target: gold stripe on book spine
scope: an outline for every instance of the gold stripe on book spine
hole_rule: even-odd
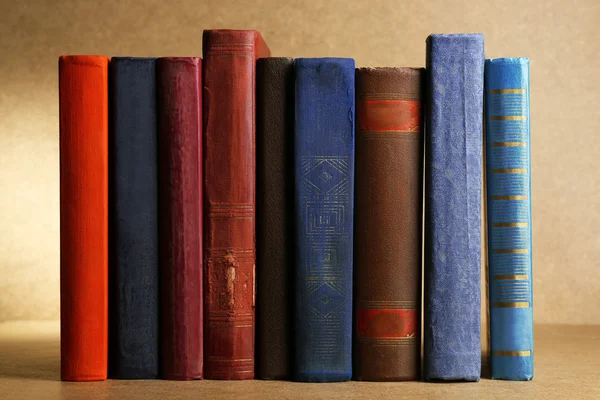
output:
[[[494,249],[493,252],[495,254],[528,254],[529,250],[527,249]]]
[[[490,94],[524,94],[526,93],[526,89],[522,88],[517,88],[513,89],[496,89],[490,90]]]
[[[530,307],[530,303],[528,302],[497,302],[493,303],[493,308],[528,308]]]
[[[493,168],[492,173],[499,174],[526,174],[528,169],[524,168],[497,168],[499,169],[494,169]]]
[[[517,356],[524,357],[531,356],[531,351],[529,350],[525,350],[523,351],[494,351],[493,354],[495,356]]]
[[[519,228],[524,228],[528,227],[528,222],[502,222],[500,223],[493,223],[492,226],[502,228],[500,227]]]
[[[495,281],[496,280],[528,280],[528,275],[498,275],[494,276]]]
[[[526,142],[492,142],[491,146],[494,147],[524,147],[526,146]]]
[[[499,121],[514,120],[521,121],[526,120],[526,116],[492,116],[491,115],[490,120],[495,121]]]

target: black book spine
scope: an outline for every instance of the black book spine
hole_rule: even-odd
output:
[[[158,205],[157,143],[156,77],[156,58],[140,58],[118,57],[111,60],[109,72],[110,124],[110,208],[111,300],[110,332],[111,376],[120,379],[146,379],[157,378],[159,373],[159,304]]]
[[[294,269],[294,199],[293,195],[294,181],[293,177],[294,159],[294,95],[293,62],[292,58],[264,58],[257,61],[257,129],[256,133],[257,163],[256,241],[257,249],[257,318],[256,347],[257,377],[264,379],[290,379],[293,371],[293,350],[292,343],[294,310],[293,305],[295,285],[293,281]]]

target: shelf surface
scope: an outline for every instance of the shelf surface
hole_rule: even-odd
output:
[[[532,382],[512,382],[483,379],[477,383],[435,383],[413,382],[386,383],[352,382],[323,384],[270,381],[201,381],[179,382],[157,380],[137,381],[108,380],[103,382],[83,383],[61,382],[59,378],[60,365],[59,344],[59,323],[54,322],[9,322],[0,324],[0,398],[5,399],[170,399],[322,399],[338,398],[347,400],[354,399],[392,399],[396,400],[408,398],[433,399],[502,399],[531,398],[548,400],[558,398],[581,399],[600,399],[600,326],[567,326],[543,325],[535,327],[535,376]]]

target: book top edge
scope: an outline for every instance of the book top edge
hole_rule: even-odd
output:
[[[115,56],[110,59],[111,63],[115,62],[136,63],[149,63],[156,62],[157,58],[155,57],[141,57],[121,56]]]
[[[256,60],[259,62],[268,62],[269,60],[278,62],[285,61],[290,62],[294,60],[294,58],[290,57],[261,57]]]
[[[159,62],[181,63],[187,63],[196,65],[200,63],[202,59],[201,57],[160,57],[156,60]]]
[[[360,67],[356,68],[356,72],[383,72],[381,73],[390,72],[388,73],[397,72],[413,73],[417,74],[422,72],[426,69],[423,67],[372,67]]]
[[[529,58],[524,57],[520,57],[518,58],[505,58],[487,59],[485,60],[486,64],[528,64],[529,62]]]
[[[298,58],[294,60],[297,65],[310,66],[308,67],[317,66],[323,64],[340,64],[348,66],[352,66],[353,70],[355,67],[355,60],[351,58],[344,58],[326,57],[321,58]]]
[[[95,55],[63,55],[59,57],[59,63],[64,64],[74,64],[94,66],[99,66],[103,67],[107,66],[109,62],[109,58],[105,56]]]
[[[429,39],[443,39],[464,38],[472,38],[483,39],[483,34],[481,33],[455,33],[451,34],[431,34],[426,38]]]

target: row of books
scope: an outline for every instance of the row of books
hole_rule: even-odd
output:
[[[486,112],[486,158],[492,378],[526,380],[533,377],[529,107],[529,66],[527,58],[486,60],[482,34],[431,35],[427,41],[427,68],[357,68],[351,58],[273,58],[258,31],[210,30],[203,34],[203,58],[60,57],[61,295],[61,376],[63,380],[142,379],[254,379],[290,379],[322,382],[350,380],[479,380],[481,371],[481,208],[484,142],[482,128],[484,96]],[[422,253],[424,257],[424,304],[421,308]],[[421,358],[421,331],[425,353]]]

